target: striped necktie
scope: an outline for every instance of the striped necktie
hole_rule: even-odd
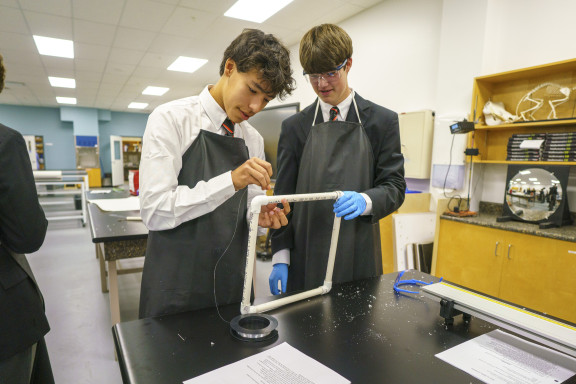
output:
[[[331,108],[330,111],[329,117],[330,121],[336,121],[338,116],[339,111],[338,107],[335,106]]]
[[[234,136],[234,124],[230,119],[226,118],[221,127],[225,129],[225,136]]]

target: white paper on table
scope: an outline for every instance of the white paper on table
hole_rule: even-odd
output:
[[[139,198],[136,196],[131,196],[126,198],[112,199],[88,199],[88,202],[95,204],[104,211],[123,211],[140,210]]]
[[[508,383],[557,384],[573,376],[576,372],[576,359],[564,354],[498,330],[482,335],[436,355],[440,359],[454,366],[487,383]]]
[[[544,141],[543,139],[540,139],[536,140],[524,140],[521,142],[519,147],[523,149],[539,149]]]
[[[289,383],[296,382],[300,384],[350,384],[350,381],[325,366],[284,342],[278,346],[226,366],[191,379],[184,382],[184,384],[235,384],[274,383]]]

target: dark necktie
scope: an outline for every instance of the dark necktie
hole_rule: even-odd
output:
[[[336,121],[339,111],[338,107],[335,107],[335,106],[330,109],[330,116],[329,114],[330,121]]]
[[[225,136],[234,136],[234,124],[230,119],[226,118],[221,127],[225,129]]]

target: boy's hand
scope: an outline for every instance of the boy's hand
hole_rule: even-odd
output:
[[[258,224],[260,227],[267,228],[278,229],[282,226],[286,226],[288,222],[287,216],[290,211],[290,206],[285,198],[282,202],[284,209],[279,208],[276,204],[272,203],[261,207],[261,211],[259,215],[259,220]]]
[[[271,189],[270,180],[272,173],[272,168],[271,164],[257,157],[253,157],[239,167],[232,171],[232,179],[235,190],[240,190],[250,184],[252,184],[260,186],[262,190],[267,190]]]

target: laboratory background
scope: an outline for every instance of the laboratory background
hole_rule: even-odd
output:
[[[217,79],[223,49],[245,28],[256,28],[275,35],[289,48],[296,90],[284,100],[273,99],[262,112],[248,121],[264,136],[266,156],[275,168],[280,122],[311,104],[317,97],[301,72],[298,43],[307,30],[322,23],[338,24],[352,37],[354,51],[348,84],[365,98],[398,113],[407,187],[404,205],[379,222],[384,276],[406,270],[421,272],[489,296],[543,313],[569,325],[571,348],[576,348],[576,290],[573,277],[576,273],[576,143],[576,70],[574,46],[576,3],[570,0],[293,0],[264,21],[226,16],[236,0],[45,0],[1,0],[0,5],[0,50],[6,69],[6,85],[0,96],[0,123],[19,131],[26,139],[41,205],[49,221],[45,242],[39,250],[27,256],[44,297],[50,329],[46,341],[56,383],[128,383],[139,367],[119,356],[112,329],[113,325],[137,321],[146,234],[137,218],[138,205],[104,218],[108,226],[125,225],[121,246],[114,248],[112,239],[94,234],[95,219],[110,192],[127,198],[137,196],[143,136],[149,114],[162,103],[198,94]],[[268,276],[272,267],[268,238],[258,237],[253,294],[261,300],[269,297]],[[42,38],[68,40],[73,48],[72,57],[45,56],[39,49]],[[512,266],[512,261],[525,256],[528,261]],[[529,280],[531,289],[518,289]],[[178,60],[190,60],[177,69]],[[356,364],[357,355],[345,364]]]

